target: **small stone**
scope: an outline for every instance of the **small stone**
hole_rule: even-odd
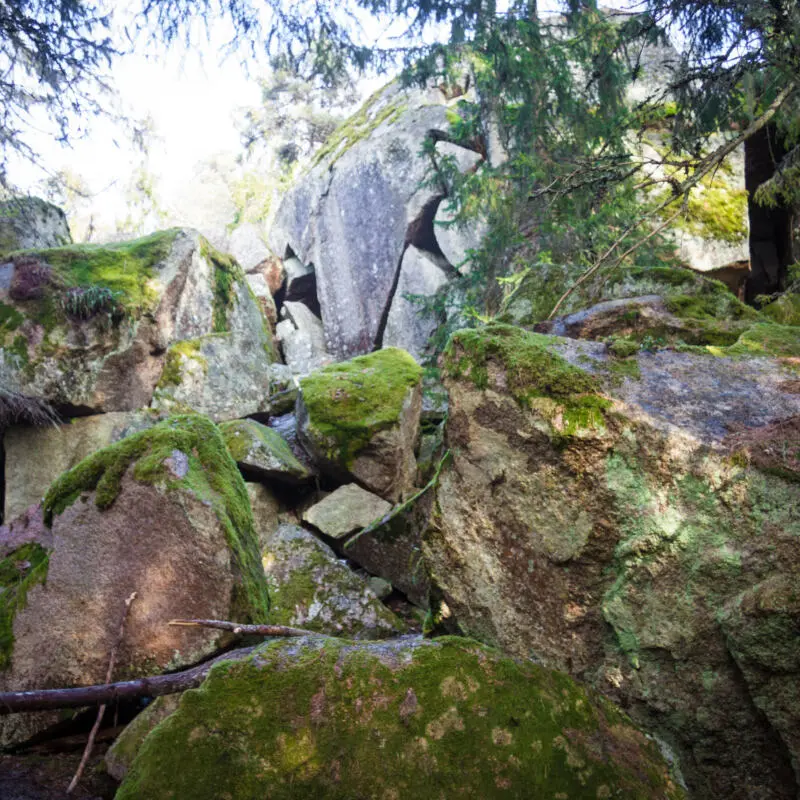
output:
[[[303,515],[303,520],[309,523],[328,536],[339,539],[365,527],[375,520],[387,514],[392,508],[391,504],[355,484],[349,484],[338,489],[323,500],[310,508]]]
[[[384,579],[373,575],[368,581],[368,584],[370,588],[378,598],[383,601],[392,593],[393,589],[392,584]]]

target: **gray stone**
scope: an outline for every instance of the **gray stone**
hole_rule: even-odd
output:
[[[470,272],[469,251],[479,249],[488,230],[488,223],[482,218],[475,219],[462,226],[454,222],[455,216],[453,212],[449,210],[448,203],[445,199],[440,205],[434,219],[434,231],[437,243],[448,262],[463,274]]]
[[[264,275],[260,273],[248,273],[246,279],[249,287],[254,296],[257,300],[265,317],[272,328],[277,324],[277,311],[274,299]]]
[[[367,582],[370,588],[378,598],[382,601],[389,597],[393,590],[393,588],[390,582],[382,578],[375,576],[369,578]]]
[[[242,472],[246,475],[259,480],[267,480],[272,479],[295,485],[308,481],[314,476],[294,455],[288,444],[277,431],[253,420],[236,420],[224,423],[220,426],[227,448]]]
[[[391,504],[355,484],[349,484],[339,488],[324,499],[303,513],[303,520],[332,538],[339,539],[364,528],[371,523],[387,514],[392,508]]]
[[[246,222],[234,228],[227,240],[227,249],[247,273],[272,256],[271,252],[265,243],[265,237],[257,224]]]
[[[35,197],[20,197],[0,202],[0,256],[18,250],[57,247],[68,244],[72,241],[66,217],[61,208]]]
[[[461,173],[466,173],[475,169],[483,160],[481,154],[473,150],[443,140],[437,142],[435,146],[435,150],[437,158],[450,159],[454,161],[457,168]]]
[[[69,424],[42,427],[16,426],[6,429],[3,440],[5,455],[5,497],[4,520],[13,520],[30,506],[40,502],[52,482],[62,474],[96,451],[157,423],[161,417],[152,411],[120,412],[73,419]]]
[[[272,490],[263,484],[248,482],[246,486],[254,521],[255,530],[261,549],[270,540],[281,523],[282,506]]]
[[[399,347],[409,352],[417,361],[421,361],[426,352],[430,337],[440,323],[432,313],[425,313],[420,303],[409,300],[404,296],[408,294],[431,298],[448,280],[446,272],[416,247],[409,245],[403,257],[397,289],[394,295],[387,319],[383,340],[383,347]]]
[[[328,546],[307,531],[294,525],[281,525],[263,547],[262,558],[271,596],[270,619],[272,623],[299,627],[316,632],[356,639],[392,638],[406,631],[401,620],[386,608],[370,587],[341,561]]]
[[[309,171],[286,193],[277,213],[268,240],[273,251],[284,256],[291,250],[303,264],[314,265],[328,351],[338,359],[371,351],[387,308],[410,225],[419,219],[426,205],[437,196],[437,191],[417,189],[432,164],[418,154],[429,130],[447,130],[445,98],[433,105],[424,91],[405,92],[394,82],[379,94],[333,137],[330,151],[324,151]]]
[[[332,360],[325,349],[325,338],[322,321],[303,303],[286,301],[281,312],[284,318],[277,326],[276,332],[280,341],[285,361],[295,375],[306,375]]]

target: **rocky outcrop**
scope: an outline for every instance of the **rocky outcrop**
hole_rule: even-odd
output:
[[[20,197],[0,202],[0,259],[15,251],[36,248],[50,248],[70,244],[72,240],[65,214],[59,207],[35,197]],[[2,284],[5,264],[0,269],[0,287]]]
[[[275,254],[313,268],[328,351],[339,360],[370,351],[379,343],[387,313],[397,294],[398,271],[408,243],[441,256],[434,234],[433,219],[446,187],[418,188],[434,169],[434,161],[418,154],[431,131],[442,139],[448,128],[447,107],[449,100],[440,90],[404,90],[394,82],[374,96],[364,107],[332,136],[311,167],[286,194],[277,213],[268,240]],[[465,157],[460,160],[471,165],[479,156],[464,149],[447,145]]]
[[[0,308],[4,318],[0,340],[7,362],[13,362],[19,390],[73,412],[92,413],[135,410],[150,405],[167,411],[194,409],[219,419],[237,418],[257,411],[269,400],[268,369],[272,356],[272,344],[261,313],[236,262],[218,252],[193,231],[171,230],[133,241],[103,246],[83,245],[33,251],[14,257],[9,288],[0,289]]]
[[[446,384],[451,398],[446,440],[454,459],[443,471],[437,491],[435,524],[427,532],[423,549],[441,605],[436,615],[465,633],[578,676],[622,704],[633,716],[674,747],[693,797],[790,798],[797,793],[797,718],[791,698],[800,684],[794,624],[800,550],[800,490],[792,463],[779,455],[800,410],[800,398],[781,358],[800,356],[800,330],[750,320],[733,344],[662,350],[641,332],[632,349],[616,355],[603,343],[542,336],[502,325],[456,334],[445,355]]]
[[[366,582],[339,560],[331,549],[306,530],[293,525],[281,525],[263,545],[262,560],[266,577],[270,587],[270,622],[353,639],[386,639],[406,632],[403,623],[379,601]]]
[[[250,658],[213,667],[201,689],[184,694],[178,709],[146,736],[117,795],[118,800],[173,797],[216,798],[230,792],[279,799],[301,796],[346,797],[594,797],[680,798],[683,794],[671,781],[657,747],[612,706],[565,677],[529,663],[513,661],[470,641],[448,638],[433,641],[405,638],[391,642],[361,643],[319,638],[263,645]]]
[[[224,633],[168,626],[174,618],[267,619],[268,596],[246,491],[217,428],[200,416],[175,417],[96,453],[56,480],[44,500],[44,523],[53,532],[50,541],[31,543],[8,554],[0,564],[0,621],[0,685],[5,690],[22,690],[104,683],[109,655],[116,640],[125,600],[136,591],[118,656],[115,677],[122,679],[190,665],[217,650]],[[0,729],[2,745],[21,741],[54,721],[53,713],[4,717]]]
[[[323,470],[337,479],[356,481],[369,490],[393,502],[413,486],[416,469],[414,453],[418,436],[422,397],[421,384],[422,370],[409,354],[394,348],[389,348],[342,363],[329,365],[301,380],[297,411],[299,438]]]

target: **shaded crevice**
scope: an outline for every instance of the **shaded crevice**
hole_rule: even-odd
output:
[[[381,317],[373,345],[372,350],[375,351],[382,349],[385,332],[388,321],[388,317],[397,292],[402,269],[403,259],[410,243],[406,241],[400,254],[395,271],[392,284]]]

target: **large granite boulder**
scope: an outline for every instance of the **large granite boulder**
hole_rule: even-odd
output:
[[[261,313],[236,262],[215,250],[197,232],[173,229],[133,241],[107,245],[77,245],[15,254],[7,283],[0,282],[0,345],[7,363],[13,362],[19,390],[64,408],[85,413],[134,410],[151,405],[168,411],[195,409],[222,420],[257,412],[269,397],[268,367],[272,359],[272,344]]]
[[[191,415],[171,419],[95,453],[55,481],[44,501],[44,521],[50,533],[45,541],[29,543],[7,554],[0,564],[0,687],[5,691],[88,685],[104,682],[109,656],[117,636],[125,600],[136,591],[117,660],[117,680],[187,666],[215,652],[225,635],[218,631],[168,626],[173,618],[266,619],[268,608],[267,588],[245,487],[216,427],[207,418]],[[5,716],[0,724],[0,746],[20,741],[52,723],[57,715],[46,713]]]
[[[362,578],[357,575],[344,563],[338,560],[332,549],[302,528],[288,524],[280,526],[262,546],[262,560],[270,591],[271,604],[269,618],[271,623],[293,626],[331,635],[360,639],[385,639],[405,633],[405,627],[399,618],[384,606]]]
[[[438,250],[433,234],[433,218],[445,187],[420,187],[434,165],[431,159],[419,153],[432,131],[441,137],[448,129],[448,97],[441,90],[405,90],[396,81],[374,95],[357,114],[336,131],[317,156],[313,165],[286,194],[277,212],[269,237],[270,248],[283,259],[295,257],[304,265],[313,265],[328,351],[339,360],[373,350],[395,293],[400,262],[408,242]]]
[[[14,426],[6,429],[3,438],[3,448],[5,452],[5,503],[3,520],[13,521],[30,506],[41,502],[49,486],[63,473],[71,469],[94,452],[135,433],[153,426],[164,417],[154,412],[146,410],[135,412],[116,412],[73,419],[67,424],[55,426]]]
[[[146,736],[117,795],[117,800],[174,798],[269,797],[275,800],[301,797],[350,798],[586,798],[623,797],[664,800],[684,796],[671,780],[659,749],[609,703],[562,675],[525,661],[514,661],[466,639],[446,638],[432,641],[409,637],[390,642],[362,643],[322,638],[261,645],[251,657],[213,667],[201,688],[184,694],[177,709]],[[119,750],[137,749],[142,731],[133,728],[129,747],[118,745]]]
[[[10,252],[35,248],[57,247],[71,243],[71,237],[66,217],[62,209],[37,197],[20,197],[0,202],[0,257],[6,257]]]
[[[633,717],[673,746],[694,798],[795,798],[798,788],[798,689],[800,682],[796,629],[796,596],[800,573],[800,487],[798,471],[800,397],[792,367],[800,353],[800,329],[753,321],[733,345],[682,346],[680,352],[640,342],[621,357],[602,343],[538,335],[502,324],[455,334],[444,356],[445,380],[451,399],[446,434],[453,461],[442,472],[436,494],[436,524],[427,532],[423,548],[441,610],[434,614],[470,635],[577,676],[623,704]]]
[[[299,439],[322,468],[334,477],[358,482],[370,491],[394,502],[413,486],[416,469],[414,453],[418,436],[422,399],[421,382],[422,370],[408,353],[394,348],[388,348],[344,362],[327,366],[301,380],[297,409]]]

